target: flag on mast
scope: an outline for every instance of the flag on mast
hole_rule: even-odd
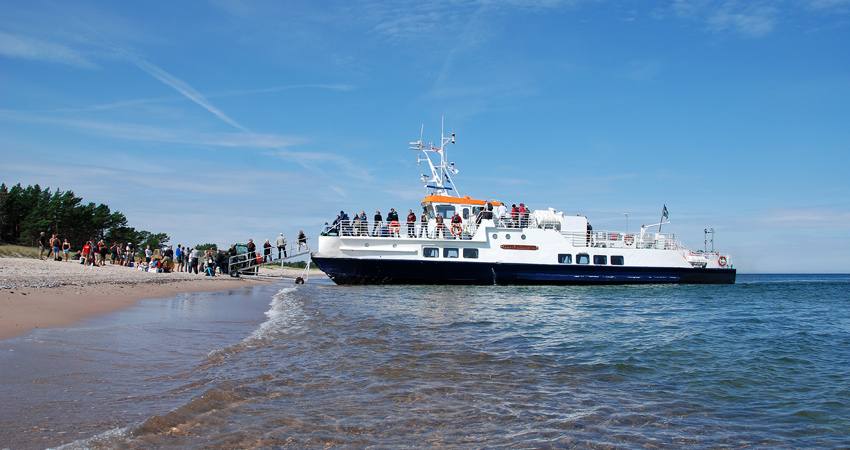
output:
[[[668,218],[668,211],[666,207],[666,204],[664,204],[662,213],[662,217],[665,219]]]

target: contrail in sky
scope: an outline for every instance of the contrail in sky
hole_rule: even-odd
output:
[[[126,51],[122,51],[130,60],[135,65],[157,79],[170,86],[182,94],[189,99],[206,109],[225,122],[242,131],[249,132],[246,128],[225,114],[213,105],[200,93],[185,82],[168,73],[157,66],[141,59],[138,57]]]

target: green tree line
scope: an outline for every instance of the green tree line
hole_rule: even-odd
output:
[[[89,240],[102,240],[110,246],[114,241],[123,244],[132,243],[142,250],[149,244],[153,250],[167,244],[169,237],[164,233],[154,233],[129,227],[126,217],[118,211],[112,212],[106,204],[85,203],[71,191],[43,189],[37,184],[23,188],[20,183],[8,189],[4,183],[0,183],[0,243],[18,244],[29,246],[36,244],[40,232],[44,232],[48,238],[55,233],[60,239],[67,239],[73,250],[78,250]]]

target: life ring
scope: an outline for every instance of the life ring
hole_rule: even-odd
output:
[[[628,234],[624,236],[624,242],[626,246],[630,246],[634,244],[634,236],[629,234]]]
[[[718,259],[718,264],[722,267],[724,267],[727,263],[727,258],[724,256],[720,256]]]
[[[393,221],[389,224],[388,228],[391,233],[398,233],[401,229],[400,225],[398,221]]]
[[[460,223],[454,222],[456,223],[452,223],[451,232],[454,236],[461,234],[462,230],[462,227]]]

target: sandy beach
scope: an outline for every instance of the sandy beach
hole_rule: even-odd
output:
[[[20,258],[0,258],[0,340],[20,336],[33,329],[67,326],[83,318],[119,310],[131,305],[142,299],[166,297],[183,292],[213,291],[234,289],[251,284],[275,282],[270,278],[261,278],[218,276],[214,277],[185,273],[147,273],[132,268],[108,264],[101,267],[86,267],[74,262],[65,262]],[[303,270],[283,269],[283,277],[292,279],[303,274]],[[281,276],[282,270],[263,268],[260,275]],[[311,275],[323,276],[321,271],[311,270]]]

